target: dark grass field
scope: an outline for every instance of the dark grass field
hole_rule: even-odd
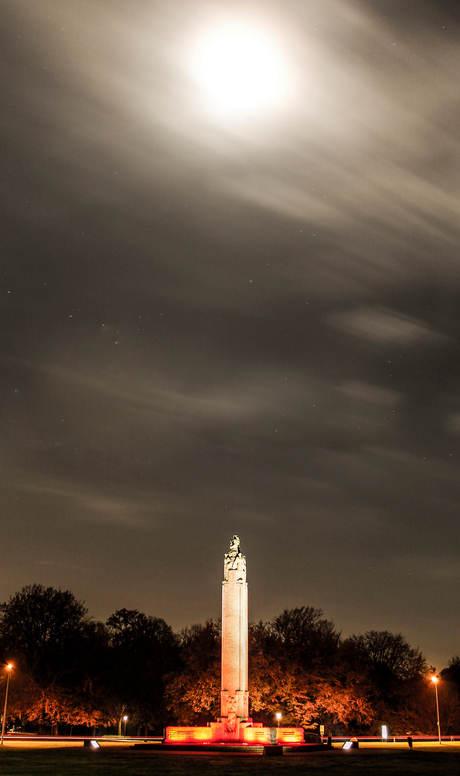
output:
[[[460,747],[436,749],[432,747],[420,749],[362,749],[346,752],[339,749],[325,752],[306,754],[289,754],[279,758],[272,758],[254,754],[206,754],[172,753],[103,748],[97,751],[82,748],[26,749],[4,747],[0,752],[0,776],[143,776],[148,774],[158,776],[258,776],[293,776],[299,774],[310,774],[314,776],[338,776],[350,774],[365,774],[371,776],[398,776],[414,774],[421,776],[440,774],[447,776],[460,776]]]

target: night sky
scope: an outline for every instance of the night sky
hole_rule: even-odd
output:
[[[126,606],[164,619],[176,629],[219,615],[223,557],[235,532],[248,562],[250,618],[268,620],[286,608],[307,605],[320,608],[345,636],[374,629],[400,633],[440,671],[460,649],[459,599],[460,405],[460,7],[442,0],[265,0],[259,3],[218,0],[15,0],[2,5],[0,376],[1,601],[31,582],[71,589],[99,620]],[[231,24],[258,31],[277,53],[284,78],[282,92],[268,106],[218,109],[196,74],[197,55],[213,31]]]

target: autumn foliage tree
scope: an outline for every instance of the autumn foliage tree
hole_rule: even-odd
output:
[[[208,619],[204,625],[195,625],[182,631],[180,637],[181,668],[171,680],[167,689],[167,700],[170,716],[180,724],[194,725],[202,724],[217,718],[220,711],[220,680],[221,634],[220,621],[213,619]]]
[[[302,607],[285,611],[265,625],[261,623],[251,628],[250,651],[250,695],[253,708],[267,724],[272,724],[275,712],[282,712],[284,723],[299,725],[316,731],[318,724],[342,724],[348,727],[368,724],[370,717],[370,706],[357,678],[343,672],[338,656],[340,634],[335,630],[333,622],[324,618],[322,610],[311,607]]]
[[[116,611],[104,625],[91,619],[83,602],[78,601],[71,592],[37,585],[28,585],[0,606],[0,658],[14,661],[15,669],[10,681],[9,716],[44,725],[80,725],[93,726],[118,724],[119,734],[124,714],[140,730],[160,732],[165,724],[201,725],[220,716],[221,622],[213,618],[177,633],[162,619],[124,608]],[[256,721],[272,727],[275,713],[282,713],[283,723],[316,731],[322,723],[330,733],[377,733],[384,722],[394,734],[436,733],[436,717],[430,673],[423,654],[409,645],[402,635],[383,631],[371,631],[342,640],[332,621],[325,618],[322,610],[305,606],[286,610],[268,622],[251,623],[249,629],[249,672],[250,712]],[[456,733],[460,722],[460,658],[455,657],[441,674],[439,696],[442,731]]]
[[[372,721],[373,732],[377,732],[382,722],[389,723],[394,733],[405,734],[419,732],[420,725],[418,721],[423,707],[421,699],[425,692],[428,666],[424,657],[418,648],[412,648],[401,634],[394,634],[387,631],[369,631],[362,635],[354,635],[342,642],[341,647],[342,659],[349,668],[365,677],[368,686],[367,694],[373,710]]]
[[[2,653],[15,663],[17,679],[12,684],[12,709],[15,703],[19,713],[27,713],[29,719],[35,719],[39,722],[52,724],[57,731],[58,722],[71,720],[77,705],[79,709],[78,716],[87,720],[86,698],[80,697],[80,703],[76,704],[77,688],[81,688],[87,669],[87,658],[94,649],[95,624],[91,623],[86,607],[69,591],[34,584],[25,587],[0,606],[0,642]]]

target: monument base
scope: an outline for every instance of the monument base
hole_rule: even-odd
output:
[[[228,720],[222,719],[205,727],[183,727],[167,726],[164,743],[169,745],[180,744],[241,744],[265,746],[276,745],[304,745],[304,728],[286,727],[267,728],[253,724],[251,719],[242,721],[238,719],[229,726]]]

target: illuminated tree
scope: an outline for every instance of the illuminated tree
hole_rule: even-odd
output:
[[[0,605],[0,654],[16,663],[10,686],[9,708],[11,718],[26,718],[39,724],[51,724],[56,732],[59,724],[97,726],[118,724],[120,733],[124,714],[137,726],[159,730],[168,723],[201,725],[220,716],[221,634],[220,621],[211,619],[175,634],[165,621],[133,610],[119,609],[103,624],[92,621],[83,603],[76,600],[71,592],[31,584]],[[332,621],[325,619],[322,610],[309,607],[287,609],[267,623],[249,625],[249,685],[251,713],[256,721],[272,726],[275,713],[281,711],[284,723],[316,730],[323,723],[330,732],[377,732],[384,721],[395,734],[436,732],[433,695],[425,657],[399,634],[376,630],[342,640]],[[454,657],[441,675],[440,708],[442,730],[454,732],[460,723],[460,657]]]
[[[220,709],[220,683],[221,667],[220,663],[221,637],[220,621],[208,619],[204,625],[195,625],[182,631],[180,644],[182,667],[175,676],[171,677],[167,689],[167,698],[168,710],[175,722],[179,724],[202,724],[218,717]]]
[[[104,633],[104,626],[91,620],[83,603],[78,601],[71,592],[35,584],[25,587],[0,606],[0,643],[3,654],[14,660],[15,672],[11,695],[11,707],[16,709],[16,716],[24,716],[41,724],[51,724],[55,732],[59,723],[95,725],[103,719],[109,721],[111,716],[102,709],[100,701],[100,687],[96,692],[98,667],[96,661],[101,661],[101,650],[107,643]]]
[[[342,660],[354,671],[367,676],[369,700],[373,708],[373,732],[377,732],[382,721],[388,723],[393,732],[402,734],[422,732],[426,732],[426,722],[424,718],[425,708],[423,699],[426,693],[426,681],[428,666],[422,652],[410,646],[401,634],[393,634],[387,631],[369,631],[362,635],[354,635],[341,643]]]
[[[273,642],[273,622],[279,622],[279,618],[266,625],[259,623],[250,627],[250,691],[251,707],[258,719],[271,726],[275,712],[281,711],[284,723],[298,725],[317,731],[318,724],[342,725],[348,728],[365,727],[372,720],[372,710],[366,695],[367,687],[361,677],[348,671],[344,672],[337,656],[337,636],[330,621],[322,621],[320,610],[293,610],[294,616],[290,618],[288,612],[283,613],[282,622],[289,637]],[[296,621],[301,623],[307,644],[303,645],[292,625]],[[323,660],[319,645],[323,638],[326,646]],[[312,658],[310,663],[306,656],[309,652]]]

